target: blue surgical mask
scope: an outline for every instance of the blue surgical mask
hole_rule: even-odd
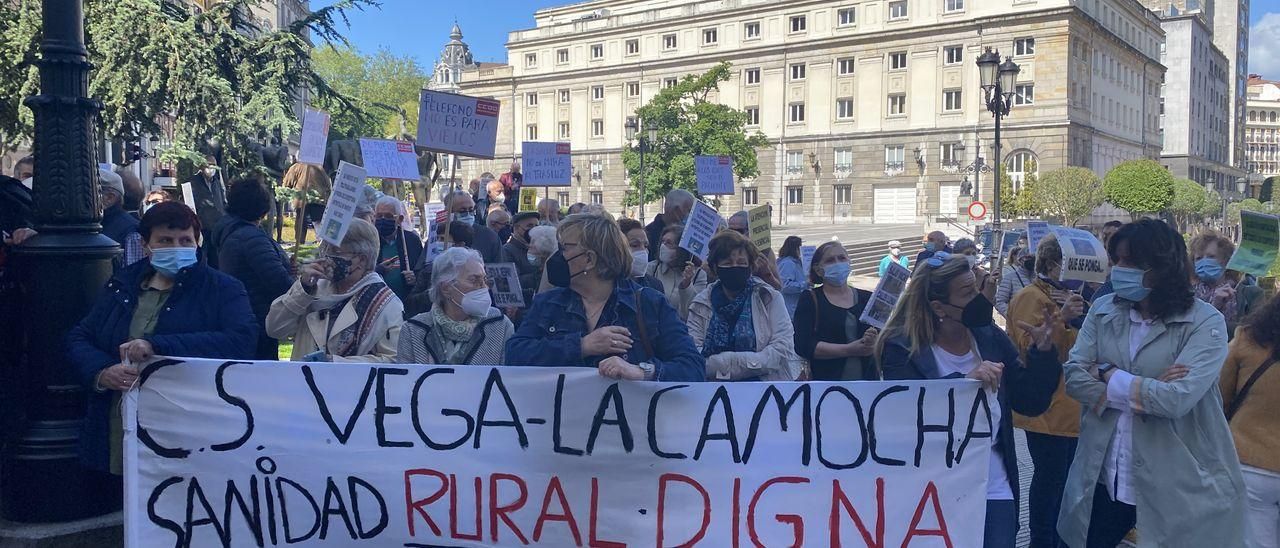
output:
[[[936,251],[936,244],[931,241],[927,241],[924,245],[924,249],[928,252],[932,252]]]
[[[170,278],[175,278],[180,270],[194,265],[197,261],[197,249],[193,247],[171,247],[151,249],[150,261],[153,268],[158,272]]]
[[[1202,282],[1211,283],[1215,282],[1221,278],[1226,269],[1216,259],[1209,257],[1204,257],[1195,262],[1195,274]]]
[[[846,284],[851,270],[850,264],[842,262],[838,262],[825,266],[823,272],[824,281],[841,285]]]
[[[474,213],[469,213],[465,214],[461,213],[454,214],[454,220],[465,223],[470,225],[475,223],[476,217]]]
[[[1118,297],[1134,302],[1142,301],[1150,294],[1151,290],[1143,285],[1143,281],[1146,271],[1134,268],[1114,266],[1111,271],[1111,281],[1114,292]]]

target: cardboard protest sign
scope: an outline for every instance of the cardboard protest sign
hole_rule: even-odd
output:
[[[493,296],[493,306],[500,308],[509,307],[525,308],[526,304],[523,297],[523,292],[519,278],[519,274],[514,263],[491,263],[484,266],[487,275],[491,280],[491,288]]]
[[[340,245],[348,230],[356,208],[362,196],[366,175],[364,168],[343,161],[340,165],[338,172],[333,182],[333,187],[320,226],[319,235],[324,241],[336,246]]]
[[[859,321],[880,329],[884,328],[902,293],[911,274],[910,270],[895,261],[890,262],[885,274],[878,283],[869,302],[865,306]]]
[[[687,219],[684,232],[678,246],[684,249],[705,262],[709,250],[708,245],[710,240],[718,231],[721,220],[716,210],[701,201],[697,201]]]
[[[1038,244],[1042,238],[1050,232],[1050,227],[1048,223],[1044,221],[1028,221],[1027,228],[1028,245],[1029,247],[1028,252],[1034,255],[1038,248]]]
[[[725,155],[718,156],[695,156],[695,172],[698,192],[704,195],[725,195],[734,194],[734,186],[733,157]]]
[[[424,250],[421,267],[431,263],[438,254],[443,251],[443,243],[438,241],[438,232],[447,215],[444,204],[439,203],[430,203],[423,206],[424,223],[427,228],[427,239],[423,242]]]
[[[359,141],[363,160],[363,165],[368,177],[414,181],[419,179],[420,175],[417,163],[417,156],[413,143],[406,141],[361,138]]]
[[[523,176],[522,186],[563,186],[571,184],[573,171],[571,149],[570,143],[533,142],[527,141],[522,143],[521,167]]]
[[[518,213],[531,212],[537,212],[537,205],[538,197],[537,188],[531,187],[522,187],[520,191],[519,198]]]
[[[1276,262],[1280,245],[1280,221],[1277,217],[1248,211],[1241,211],[1241,239],[1238,247],[1228,263],[1227,268],[1261,277],[1267,276],[1271,268]]]
[[[759,250],[771,249],[771,210],[769,205],[764,205],[749,210],[748,215],[748,236]]]
[[[327,146],[328,133],[330,128],[330,115],[326,112],[307,109],[304,115],[303,125],[297,162],[315,165],[323,165]]]
[[[982,546],[993,398],[971,380],[793,383],[679,383],[617,381],[600,376],[594,368],[557,368],[235,361],[161,357],[142,368],[137,388],[125,395],[125,541],[128,546],[253,546],[257,545],[416,546],[678,546],[730,547],[749,538],[761,546]]]
[[[805,279],[808,279],[808,275],[814,254],[815,256],[817,246],[801,246],[801,254],[802,272],[804,273]]]
[[[1055,234],[1063,254],[1063,264],[1061,270],[1060,281],[1076,280],[1088,282],[1102,283],[1106,281],[1109,266],[1109,258],[1103,245],[1090,231],[1065,227],[1052,227],[1051,231]]]
[[[192,183],[188,182],[181,183],[181,190],[184,204],[186,205],[194,211],[196,207],[194,196]]]
[[[493,159],[500,108],[499,101],[423,89],[421,93],[417,145],[428,150],[470,157]]]

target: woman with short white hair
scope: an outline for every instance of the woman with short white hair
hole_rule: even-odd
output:
[[[515,330],[512,322],[497,309],[493,307],[482,257],[475,250],[455,246],[446,250],[434,259],[429,294],[433,306],[431,310],[417,315],[407,321],[401,333],[396,361],[402,363],[453,365],[502,365],[505,361],[505,345]]]

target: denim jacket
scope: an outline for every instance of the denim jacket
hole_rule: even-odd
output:
[[[601,313],[597,327],[620,326],[628,329],[634,341],[630,350],[622,357],[633,364],[645,362],[654,364],[656,381],[685,382],[703,381],[705,376],[705,361],[694,345],[685,325],[660,291],[641,287],[629,279],[617,281],[613,295]],[[596,367],[605,356],[582,357],[580,340],[589,333],[584,306],[579,295],[568,288],[555,288],[537,296],[519,328],[507,343],[506,352],[507,365],[520,366],[565,366]],[[642,332],[637,326],[636,305],[641,306],[646,329]],[[646,334],[654,355],[649,355],[642,339]]]

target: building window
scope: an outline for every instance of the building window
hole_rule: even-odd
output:
[[[799,186],[789,186],[787,189],[787,203],[790,205],[800,205],[804,203],[803,196],[803,187]]]
[[[790,16],[790,33],[799,33],[807,31],[807,17],[803,15]]]
[[[627,93],[628,97],[639,97],[640,93],[641,87],[639,82],[627,82]]]
[[[744,205],[751,206],[758,205],[759,201],[758,193],[758,189],[754,188],[743,188],[743,197]]]
[[[527,131],[526,135],[528,141],[537,141],[538,137],[538,130],[537,125],[531,124],[526,127]]]
[[[786,158],[786,173],[791,174],[800,174],[803,170],[803,151],[788,151]]]
[[[962,97],[961,90],[956,89],[952,90],[943,90],[943,110],[949,112],[954,112],[962,110]]]
[[[807,66],[803,63],[798,63],[790,65],[790,77],[791,81],[800,81],[805,79],[807,74]]]
[[[888,116],[902,116],[906,114],[906,94],[892,94],[888,96]]]
[[[839,76],[849,76],[854,74],[855,70],[855,58],[843,58],[837,60],[837,72]]]
[[[1029,105],[1034,103],[1034,84],[1020,84],[1015,86],[1014,105]]]
[[[885,146],[885,170],[888,172],[901,172],[904,168],[904,161],[905,145]]]
[[[837,111],[837,119],[844,120],[851,120],[854,116],[854,103],[852,98],[843,98],[836,101]]]
[[[638,55],[640,51],[640,41],[637,39],[630,39],[625,41],[625,50],[627,55]]]
[[[529,53],[525,55],[525,64],[526,68],[535,68],[537,65],[537,55],[534,53]]]
[[[558,133],[559,139],[563,140],[567,140],[571,138],[571,127],[569,122],[560,122],[558,125]]]
[[[592,120],[592,136],[598,138],[603,137],[604,133],[604,121],[600,119]]]
[[[744,23],[744,39],[748,40],[761,38],[761,24],[757,21]]]
[[[664,50],[673,50],[677,48],[677,34],[667,34],[663,36],[663,44]]]
[[[604,44],[594,44],[590,46],[590,54],[592,59],[602,59],[604,56]]]
[[[964,10],[964,0],[944,0],[944,13],[950,13],[959,12]]]
[[[903,70],[907,68],[907,52],[893,52],[889,54],[890,70]]]
[[[950,65],[961,64],[963,61],[963,46],[956,45],[954,46],[948,46],[944,47],[944,58],[945,64]]]
[[[604,86],[593,86],[591,89],[591,95],[593,100],[604,100]]]
[[[956,143],[945,143],[941,145],[941,161],[944,166],[949,165],[955,165],[961,162],[956,149],[957,145]]]
[[[538,105],[538,97],[537,93],[531,92],[526,94],[526,105],[532,107]]]
[[[638,131],[638,126],[639,126],[637,117],[633,116],[628,116],[624,124],[625,132],[625,139],[630,140],[635,139]]]
[[[844,184],[846,185],[835,185],[834,189],[835,199],[835,203],[838,205],[848,205],[852,204],[852,185]]]
[[[703,42],[704,45],[713,45],[718,43],[718,30],[715,28],[708,28],[702,30]]]
[[[1018,191],[1022,188],[1022,184],[1028,174],[1033,174],[1037,172],[1035,157],[1031,152],[1025,150],[1013,153],[1007,157],[1006,163],[1010,177],[1013,182],[1014,190]]]
[[[570,62],[570,50],[566,48],[557,50],[557,62],[560,64],[566,64]]]
[[[907,0],[895,0],[888,3],[889,12],[889,20],[896,20],[905,19],[907,16]]]
[[[592,191],[590,194],[590,200],[592,204],[597,205],[603,205],[603,192],[599,191]]]
[[[1035,51],[1035,39],[1030,37],[1026,38],[1020,38],[1015,40],[1014,45],[1014,56],[1023,56],[1034,55]]]
[[[566,191],[561,191],[557,193],[557,199],[559,203],[563,205],[570,203],[570,193]]]
[[[758,106],[756,107],[747,107],[743,110],[746,118],[746,125],[751,126],[760,126],[760,110]]]
[[[571,98],[570,90],[566,89],[562,89],[558,91],[559,103],[564,104],[570,103],[570,96]]]
[[[838,26],[844,27],[845,26],[851,26],[856,24],[856,8],[851,7],[849,8],[843,8],[838,10],[837,14]]]
[[[756,85],[760,83],[761,79],[761,69],[757,68],[744,69],[744,78],[746,85]]]
[[[852,171],[853,165],[853,152],[852,148],[847,147],[843,148],[836,148],[834,151],[834,171],[847,173]]]
[[[664,79],[663,84],[664,89],[670,88],[674,88],[678,83],[678,79],[674,77]]]
[[[603,179],[603,163],[599,160],[593,160],[589,162],[589,172],[590,180],[595,181],[599,181]],[[593,203],[601,203],[597,201]]]
[[[789,105],[789,121],[792,123],[803,123],[805,120],[805,107],[804,103],[793,103]]]

